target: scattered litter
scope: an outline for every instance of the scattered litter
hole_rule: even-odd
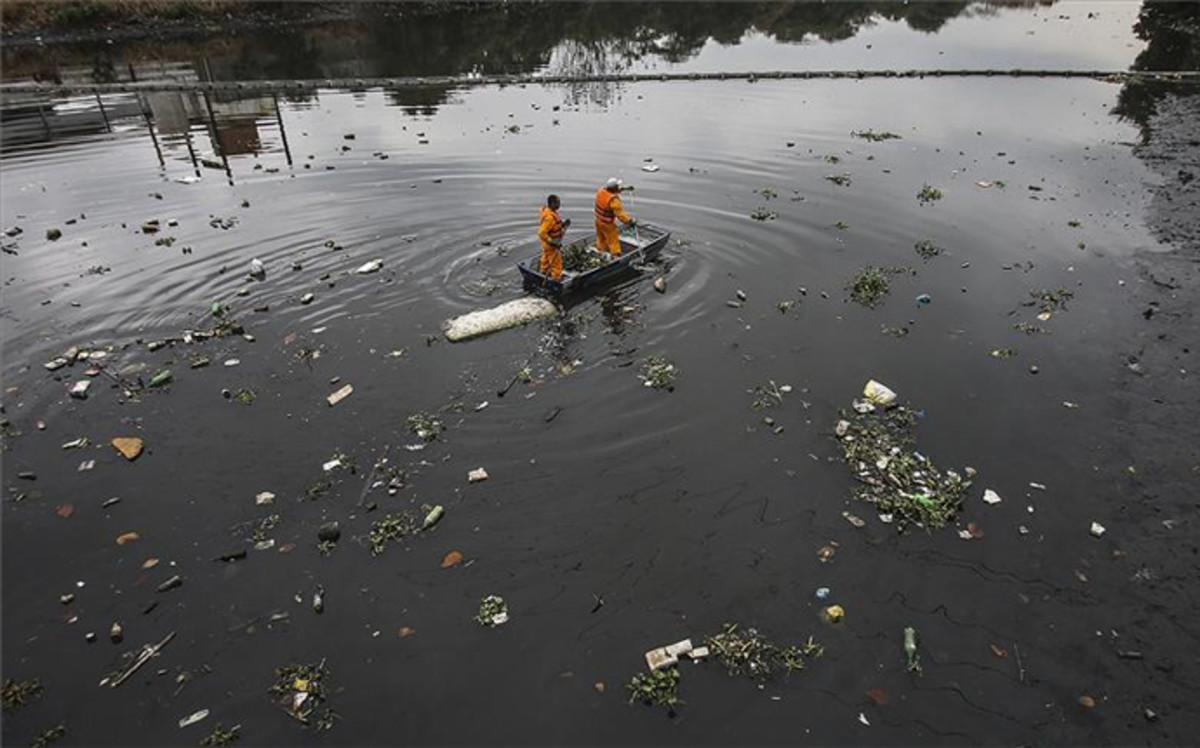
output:
[[[78,471],[81,472],[92,470],[95,466],[95,460],[85,460],[80,463],[78,467]]]
[[[143,453],[144,443],[141,438],[131,437],[116,437],[111,440],[112,446],[124,457],[130,461],[134,461]]]
[[[1096,700],[1092,696],[1084,694],[1078,698],[1078,702],[1083,708],[1091,709],[1096,706]]]
[[[656,292],[660,293],[665,293],[666,287],[666,282],[664,277],[660,276],[653,281],[653,287]]]
[[[158,592],[166,592],[179,587],[183,585],[184,579],[181,575],[174,575],[156,587]]]
[[[303,305],[307,305],[311,303],[315,299],[315,295],[310,292],[303,295],[300,299],[300,303]]]
[[[91,384],[90,380],[81,380],[74,383],[69,390],[69,396],[79,399],[86,399]]]
[[[235,358],[231,358],[224,361],[224,366],[228,367],[232,367],[237,366],[241,363],[239,359]]]
[[[315,664],[298,665],[294,664],[276,669],[276,680],[268,691],[277,697],[279,705],[294,718],[306,726],[312,726],[319,730],[327,730],[331,729],[337,716],[327,705],[328,697],[326,682],[329,677],[329,672],[323,660]]]
[[[179,721],[179,727],[184,728],[205,719],[209,714],[209,709],[202,709],[180,720]]]
[[[815,590],[814,595],[816,599],[823,601],[828,600],[832,594],[832,590],[828,587],[820,587]]]
[[[874,405],[884,407],[889,406],[895,402],[897,395],[895,392],[886,386],[872,379],[867,382],[863,391],[863,395]]]
[[[647,164],[644,164],[641,168],[642,171],[651,173],[659,171],[660,167],[656,164],[651,163]]]
[[[271,505],[276,497],[274,493],[264,491],[256,495],[255,500],[257,506]]]
[[[829,623],[834,624],[840,623],[843,619],[845,615],[845,611],[843,607],[839,605],[833,605],[825,608],[822,613],[824,620]]]
[[[488,474],[484,468],[481,467],[468,472],[468,482],[473,483],[484,481],[488,479]]]
[[[859,480],[853,494],[858,500],[875,504],[882,514],[896,515],[902,527],[909,522],[931,529],[941,528],[958,512],[970,483],[953,471],[940,472],[926,456],[913,450],[917,414],[908,407],[895,406],[880,410],[869,402],[853,403],[858,415],[846,420],[850,424],[837,439],[842,449],[844,462]]]
[[[1047,487],[1043,484],[1038,483],[1034,482],[1030,482],[1029,485],[1032,488],[1043,491],[1047,490]]]
[[[352,385],[346,384],[333,393],[327,396],[327,402],[331,407],[337,404],[354,392],[354,389]]]
[[[853,526],[857,528],[863,528],[866,524],[865,520],[847,511],[843,511],[842,516]]]
[[[495,595],[488,595],[481,600],[475,620],[482,625],[490,627],[498,626],[507,622],[509,617],[506,603],[502,597]]]
[[[122,546],[140,539],[140,535],[135,532],[126,532],[116,537],[116,543]]]
[[[861,711],[857,718],[862,724],[866,726],[870,726],[870,723],[864,714]]]
[[[382,269],[383,265],[383,261],[379,259],[375,259],[364,264],[357,268],[355,272],[359,274],[368,274],[376,272]]]
[[[921,673],[920,659],[918,651],[918,635],[915,628],[911,627],[904,627],[903,638],[903,646],[907,662],[907,669],[910,671]]]
[[[452,550],[445,555],[441,563],[441,568],[445,569],[457,566],[463,562],[464,558],[464,554],[460,551],[456,550]]]
[[[426,531],[432,528],[443,518],[445,511],[443,505],[435,505],[429,510],[424,519],[421,530]]]
[[[673,383],[678,374],[678,370],[672,362],[664,356],[659,355],[647,358],[644,363],[642,371],[638,376],[643,382],[644,386],[656,389],[664,389],[673,390]]]
[[[1092,522],[1090,529],[1090,534],[1094,537],[1099,538],[1106,532],[1106,528],[1102,525],[1097,522]]]
[[[983,500],[987,503],[992,505],[1001,503],[1001,497],[993,490],[989,488],[984,490]]]
[[[743,675],[761,683],[781,672],[790,673],[805,668],[805,657],[817,658],[823,655],[825,649],[810,637],[804,644],[785,646],[776,643],[759,634],[755,628],[741,629],[736,623],[726,623],[720,633],[707,639],[705,643],[712,653],[731,675]]]
[[[932,297],[928,294],[924,293],[917,296],[915,300],[920,304],[930,304],[932,301]]]

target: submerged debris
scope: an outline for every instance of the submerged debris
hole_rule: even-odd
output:
[[[372,523],[368,537],[371,547],[372,555],[379,555],[385,550],[388,543],[406,536],[415,534],[421,530],[424,522],[431,508],[426,506],[422,510],[408,509],[387,515]]]
[[[928,260],[941,254],[944,250],[940,247],[936,245],[929,239],[924,239],[917,242],[914,246],[916,253],[924,259]]]
[[[59,724],[54,727],[43,730],[34,740],[31,744],[31,748],[45,748],[63,737],[67,731],[65,725]]]
[[[873,307],[881,301],[890,291],[888,273],[897,271],[891,269],[868,265],[862,268],[852,279],[849,287],[852,300],[866,307]]]
[[[495,595],[488,595],[481,600],[475,620],[483,626],[492,627],[504,624],[508,619],[507,605],[502,597]]]
[[[707,639],[706,645],[732,675],[744,675],[758,681],[764,681],[781,671],[788,673],[803,669],[805,657],[820,657],[825,649],[811,638],[802,645],[782,646],[763,637],[753,628],[740,629],[736,623],[726,623],[720,633]]]
[[[646,705],[663,707],[673,714],[676,706],[684,703],[678,696],[680,675],[677,666],[671,666],[645,673],[637,673],[626,686],[630,692],[630,703],[638,701]]]
[[[924,204],[939,200],[944,196],[941,190],[925,183],[917,195],[917,199]]]
[[[313,726],[320,730],[330,730],[337,715],[327,706],[328,700],[326,682],[329,676],[329,672],[323,660],[315,664],[292,664],[276,669],[276,681],[268,690],[279,697],[279,703],[288,713],[306,726]]]
[[[1041,314],[1048,314],[1055,311],[1066,309],[1066,303],[1075,295],[1069,290],[1061,287],[1057,289],[1040,289],[1029,292],[1033,300],[1023,305],[1028,306],[1037,305]]]
[[[6,712],[14,711],[24,706],[34,697],[42,692],[43,688],[37,679],[26,681],[19,681],[12,679],[6,679],[3,684],[2,691],[2,709]]]
[[[199,742],[201,746],[228,746],[240,739],[240,725],[234,725],[230,730],[225,730],[222,724],[218,723],[214,728],[211,734]]]
[[[422,412],[418,412],[408,417],[407,424],[410,431],[426,442],[431,442],[438,438],[443,428],[441,421],[435,416]]]
[[[673,384],[678,374],[678,370],[672,362],[664,356],[651,356],[645,360],[642,372],[638,377],[643,381],[644,386],[659,389],[664,388],[673,389]]]
[[[899,139],[902,137],[897,134],[886,131],[877,132],[871,129],[860,131],[851,131],[852,136],[872,142],[879,142],[894,139]]]
[[[777,213],[769,210],[764,206],[758,206],[750,215],[751,218],[758,221],[765,221],[777,219]]]
[[[958,513],[971,482],[953,471],[941,472],[928,458],[913,450],[916,414],[904,405],[878,410],[868,404],[865,412],[843,413],[837,432],[845,463],[854,473],[860,485],[853,490],[856,499],[874,504],[881,513],[893,515],[901,530],[910,522],[931,530],[943,527]]]

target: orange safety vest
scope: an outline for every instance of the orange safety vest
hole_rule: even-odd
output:
[[[618,193],[611,192],[606,188],[602,187],[596,194],[594,211],[597,222],[611,224],[615,223],[615,213],[611,207],[612,200],[618,197]]]
[[[552,219],[552,223],[550,228],[547,232],[549,238],[553,240],[562,239],[565,234],[565,227],[557,212],[547,206],[543,206],[541,210],[541,220],[544,224],[548,213]]]

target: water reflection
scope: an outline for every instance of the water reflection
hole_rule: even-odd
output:
[[[753,43],[761,40],[800,54],[784,62],[791,67],[909,67],[933,64],[973,66],[1036,64],[1087,66],[1102,49],[1106,68],[1129,55],[1111,32],[1120,31],[1131,6],[1106,3],[1070,6],[1070,12],[1038,14],[1052,5],[1052,0],[1017,0],[1013,2],[878,2],[556,3],[391,5],[363,4],[343,8],[344,22],[286,25],[246,32],[178,39],[97,40],[62,44],[5,43],[2,79],[68,83],[105,83],[165,80],[247,80],[551,73],[569,75],[601,74],[684,66],[711,50],[713,63],[726,64],[720,50],[737,46],[755,65],[778,65],[779,56],[765,53]],[[849,59],[832,48],[863,34],[876,41],[854,48]],[[950,20],[975,21],[946,36]]]
[[[1133,29],[1138,38],[1147,42],[1147,46],[1137,57],[1132,66],[1134,70],[1151,71],[1155,70],[1192,71],[1200,70],[1200,26],[1196,5],[1180,3],[1144,3]],[[1174,86],[1163,82],[1134,80],[1122,87],[1114,113],[1139,125],[1143,141],[1149,138],[1149,119],[1153,114],[1159,100],[1169,92],[1175,95],[1193,95],[1200,91],[1200,86]]]

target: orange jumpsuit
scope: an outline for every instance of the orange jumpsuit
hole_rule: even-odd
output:
[[[538,233],[542,246],[542,252],[540,260],[540,271],[543,275],[557,280],[561,277],[563,270],[563,262],[561,241],[565,233],[565,227],[557,212],[547,206],[541,208],[540,225]]]
[[[612,192],[603,187],[596,193],[595,204],[595,223],[597,238],[596,245],[597,249],[608,252],[615,256],[619,256],[621,252],[618,229],[614,221],[618,219],[623,223],[628,224],[634,221],[624,210],[617,193]]]

